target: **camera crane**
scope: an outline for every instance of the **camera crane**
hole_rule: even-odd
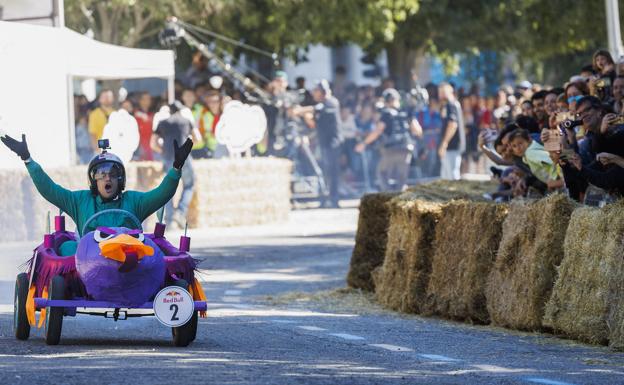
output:
[[[273,104],[272,96],[261,87],[248,77],[238,71],[230,64],[214,53],[209,47],[194,36],[185,27],[187,24],[180,21],[175,17],[169,17],[166,22],[165,29],[159,33],[159,39],[162,45],[169,48],[173,48],[179,44],[182,40],[186,41],[188,45],[195,48],[203,55],[217,65],[224,75],[240,85],[240,90],[248,100],[262,104]],[[271,53],[271,57],[275,60],[277,56]],[[256,51],[265,52],[260,50],[256,49]],[[239,45],[248,46],[241,43]]]

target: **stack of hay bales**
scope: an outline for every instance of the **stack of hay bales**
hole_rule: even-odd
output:
[[[546,307],[544,322],[555,330],[571,337],[592,343],[606,344],[610,340],[613,346],[622,346],[622,326],[624,319],[621,306],[624,295],[624,236],[624,201],[600,209],[583,207],[574,211],[566,234],[565,245],[565,257],[559,269],[559,274],[550,299]]]
[[[371,275],[372,271],[383,263],[386,247],[387,237],[390,218],[390,213],[388,203],[391,199],[398,195],[398,193],[379,193],[366,195],[361,199],[360,204],[358,224],[354,248],[351,259],[349,272],[347,276],[347,283],[350,287],[357,288],[369,291],[374,291],[375,287]]]
[[[189,209],[189,227],[203,227],[249,225],[282,221],[287,219],[290,208],[290,181],[292,164],[289,160],[276,158],[242,158],[236,159],[229,158],[225,159],[194,161],[193,165],[195,173],[195,189],[196,193]]]
[[[462,200],[451,202],[443,207],[440,220],[436,228],[431,273],[427,290],[427,302],[423,313],[478,323],[487,323],[489,319],[486,304],[485,289],[488,275],[493,264],[502,234],[502,225],[507,212],[507,206],[489,203],[479,203]]]
[[[248,225],[286,220],[290,209],[290,178],[291,162],[285,159],[269,158],[244,158],[239,159],[205,160],[193,162],[195,173],[195,197],[189,211],[188,218],[190,227],[207,226],[223,226]],[[6,197],[0,204],[0,241],[40,240],[46,227],[45,218],[48,211],[55,216],[59,210],[48,202],[39,194],[26,170],[3,170],[0,174],[0,191],[5,185]],[[126,165],[127,190],[147,191],[159,185],[164,175],[161,164],[157,162],[131,162]],[[88,190],[87,165],[60,168],[44,169],[55,183],[70,190]],[[144,230],[151,231],[156,220],[156,216],[152,214],[144,223]],[[76,228],[72,220],[66,216],[66,228],[72,231]],[[179,190],[174,201],[179,197]]]
[[[24,240],[28,231],[28,225],[26,220],[30,210],[30,206],[25,202],[30,193],[25,187],[30,179],[24,168],[17,170],[3,170],[0,186],[0,196],[3,196],[0,200],[0,242],[7,242]],[[39,228],[41,236],[43,233],[43,217]]]
[[[158,162],[144,161],[139,162],[133,162],[127,165],[126,165],[128,189],[139,191],[148,191],[158,186],[168,170],[164,170],[162,164]]]
[[[488,310],[493,324],[523,330],[541,330],[545,303],[549,299],[556,275],[556,268],[564,257],[563,244],[570,216],[576,205],[561,193],[533,202],[513,202],[503,226],[503,234],[495,264],[489,276],[486,292]]]
[[[432,247],[436,226],[441,214],[442,203],[415,199],[414,195],[408,192],[401,195],[390,201],[390,221],[385,258],[382,266],[373,272],[376,295],[380,303],[389,308],[405,312],[416,313],[420,312],[426,298],[426,290],[431,269]]]

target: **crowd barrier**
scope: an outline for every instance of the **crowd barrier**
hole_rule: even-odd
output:
[[[194,196],[187,216],[189,228],[206,227],[252,225],[287,220],[290,209],[290,178],[292,165],[290,161],[278,158],[240,158],[241,159],[194,160],[193,165],[195,176]],[[50,210],[52,218],[59,210],[43,199],[37,191],[25,168],[18,170],[0,170],[0,195],[4,197],[0,202],[0,242],[40,240],[47,227],[46,222],[46,214]],[[161,164],[156,162],[131,162],[126,165],[127,183],[126,190],[146,191],[158,185],[164,176]],[[87,189],[88,184],[86,166],[77,166],[55,169],[47,169],[42,165],[51,178],[58,184],[71,190]],[[145,231],[152,231],[157,215],[152,215],[144,224]],[[75,225],[70,218],[66,218],[68,229],[74,230]],[[179,197],[181,189],[180,185],[174,201]]]
[[[507,205],[483,201],[482,192],[490,190],[493,185],[459,181],[434,183],[417,187],[397,196],[371,194],[362,200],[358,230],[349,276],[373,277],[373,285],[364,280],[347,280],[350,286],[374,292],[379,303],[392,310],[531,331],[550,331],[571,338],[593,343],[608,344],[617,350],[624,347],[624,202],[619,202],[601,209],[582,207],[560,193],[538,200],[519,200]],[[361,229],[374,227],[375,248],[362,246],[371,241]],[[376,213],[389,219],[380,220]],[[385,237],[379,230],[385,228]]]

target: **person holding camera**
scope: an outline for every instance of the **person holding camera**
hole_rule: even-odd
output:
[[[607,102],[611,100],[612,96],[612,85],[616,75],[615,72],[615,63],[609,51],[605,50],[599,50],[594,53],[592,60],[592,66],[594,71],[597,75],[591,78],[588,83],[591,95],[598,97],[603,102]]]
[[[613,85],[613,108],[616,113],[621,115],[624,114],[624,75],[615,78]]]
[[[619,184],[620,172],[618,165],[613,165],[608,161],[604,161],[608,156],[604,155],[600,157],[603,161],[597,160],[598,154],[603,153],[624,156],[624,131],[622,126],[617,124],[621,121],[617,115],[609,113],[597,97],[587,96],[578,101],[577,108],[577,115],[587,130],[585,138],[577,144],[573,134],[568,130],[563,143],[563,149],[559,157],[559,162],[562,166],[565,181],[572,198],[579,201],[583,200],[585,191],[590,183],[595,186],[607,190],[617,189],[621,192]],[[549,140],[547,133],[543,133],[543,139]]]
[[[312,113],[314,117],[313,123],[316,130],[322,158],[320,164],[325,179],[329,187],[329,197],[325,197],[321,205],[326,208],[339,208],[339,200],[340,166],[340,158],[343,140],[342,125],[342,121],[340,115],[340,103],[333,95],[328,81],[324,79],[316,83],[312,91],[312,95],[316,104],[312,106],[296,106],[291,109],[291,113],[296,116],[302,116],[306,114]]]
[[[407,187],[407,180],[414,147],[412,136],[422,137],[422,129],[419,123],[405,111],[401,110],[401,100],[400,95],[396,89],[390,88],[383,91],[382,95],[384,102],[384,107],[381,111],[381,116],[374,129],[364,140],[356,145],[356,151],[361,153],[365,151],[367,145],[375,142],[378,138],[382,138],[381,158],[377,170],[377,175],[380,186],[384,191],[395,190],[401,191]],[[390,184],[390,180],[394,180],[394,187]]]

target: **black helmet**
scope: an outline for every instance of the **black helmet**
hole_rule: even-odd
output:
[[[118,176],[119,186],[118,195],[125,189],[126,177],[125,168],[121,159],[117,156],[104,150],[102,153],[94,157],[90,162],[88,166],[88,177],[90,190],[93,195],[98,195],[97,184],[95,178],[96,171],[101,167],[108,165],[112,168],[118,170]]]

